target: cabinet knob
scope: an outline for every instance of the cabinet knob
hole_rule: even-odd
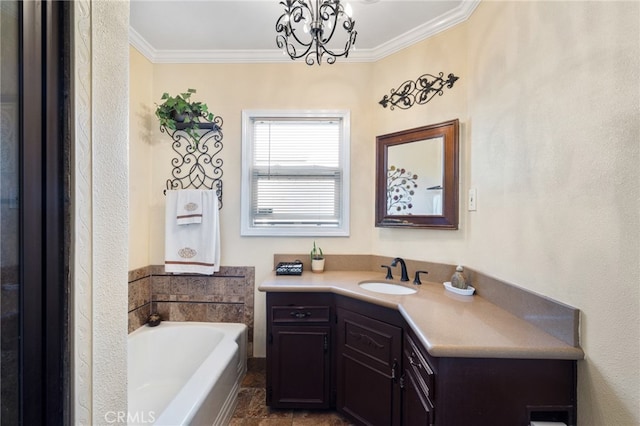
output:
[[[311,316],[311,312],[293,311],[289,315],[298,319],[302,319]]]
[[[412,353],[409,357],[409,361],[412,366],[414,366],[419,369],[423,367],[422,366],[420,362],[415,361],[414,357],[416,356],[415,353]]]

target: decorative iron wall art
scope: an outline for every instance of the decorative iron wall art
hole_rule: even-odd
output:
[[[438,76],[427,74],[422,75],[415,80],[409,80],[404,82],[396,89],[391,89],[391,95],[385,95],[379,102],[385,109],[388,105],[392,111],[395,107],[402,109],[408,109],[416,104],[426,104],[436,95],[442,96],[444,87],[451,89],[455,82],[460,78],[451,73],[444,80],[444,75],[441,71]]]
[[[161,126],[161,132],[166,132],[173,139],[172,148],[177,156],[172,159],[171,163],[173,167],[171,174],[172,178],[166,181],[166,190],[192,189],[215,189],[219,204],[219,208],[222,208],[222,193],[223,185],[222,178],[223,172],[222,168],[223,160],[217,157],[223,147],[222,141],[223,137],[222,130],[223,119],[218,115],[211,122],[202,122],[197,125],[199,137],[194,144],[191,138],[184,130],[185,124],[177,123],[177,129],[173,131]]]

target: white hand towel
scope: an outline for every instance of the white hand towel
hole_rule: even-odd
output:
[[[165,271],[175,273],[194,273],[210,275],[220,270],[220,241],[219,222],[218,199],[214,190],[202,190],[202,222],[185,225],[178,225],[176,219],[176,209],[178,197],[177,191],[167,190],[166,208],[165,263]]]
[[[177,191],[176,220],[178,225],[184,225],[196,223],[202,223],[202,207],[203,199],[202,190],[186,189],[188,190],[181,190]]]

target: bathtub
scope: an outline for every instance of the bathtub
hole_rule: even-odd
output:
[[[127,421],[129,425],[150,424],[173,426],[182,425],[225,425],[229,423],[235,408],[239,385],[246,371],[247,345],[247,328],[245,324],[193,322],[164,322],[156,327],[143,326],[128,335],[128,412]]]

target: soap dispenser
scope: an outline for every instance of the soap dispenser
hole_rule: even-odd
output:
[[[467,286],[466,278],[463,272],[463,267],[460,265],[458,265],[454,274],[452,275],[451,280],[451,286],[456,288],[463,289],[467,289],[468,285]]]

